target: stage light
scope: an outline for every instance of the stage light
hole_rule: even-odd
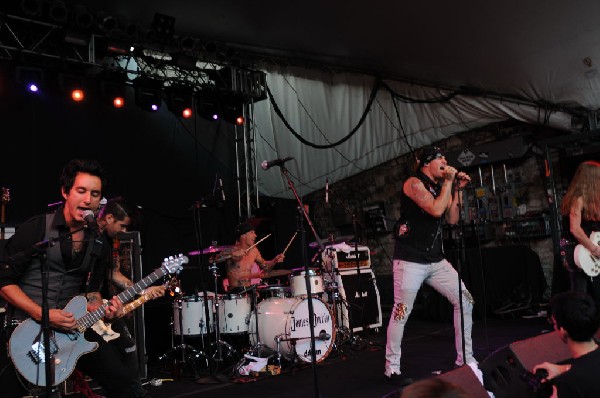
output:
[[[97,16],[98,25],[99,29],[103,31],[108,33],[113,31],[114,30],[118,27],[118,23],[117,19],[105,12],[100,12]]]
[[[219,94],[215,90],[207,89],[203,89],[197,93],[195,97],[196,109],[196,114],[201,117],[208,120],[216,121],[220,119],[220,103]]]
[[[169,41],[173,38],[174,30],[175,18],[170,16],[159,13],[155,13],[152,24],[151,25],[152,31],[156,39],[164,41]]]
[[[125,107],[127,72],[105,70],[98,75],[98,77],[100,88],[100,95],[103,102],[112,106],[118,109]]]
[[[40,92],[43,88],[44,80],[44,72],[41,68],[19,66],[15,69],[16,75],[16,80],[21,86],[26,88],[29,92],[36,93]]]
[[[114,107],[119,109],[124,107],[125,103],[125,101],[123,97],[117,97],[113,99],[113,105]]]
[[[59,75],[59,86],[62,91],[68,94],[73,101],[77,102],[81,102],[85,100],[85,92],[87,88],[87,85],[83,76],[78,75],[70,73],[64,73]]]
[[[73,20],[76,27],[84,31],[90,30],[92,28],[94,21],[92,14],[88,11],[86,7],[82,5],[76,5],[73,10]]]
[[[167,106],[169,110],[176,115],[186,118],[190,118],[192,115],[193,98],[194,90],[191,86],[179,84],[173,84],[165,89]]]
[[[37,17],[41,16],[42,12],[43,4],[42,0],[21,0],[20,4],[22,12],[26,15],[32,17]]]
[[[239,125],[244,123],[243,108],[243,100],[240,98],[235,96],[231,96],[227,98],[222,98],[221,103],[221,116],[223,120],[230,123]]]
[[[144,110],[151,112],[155,112],[160,109],[162,102],[162,82],[158,80],[145,76],[138,76],[133,82],[135,93],[135,102],[137,106]]]
[[[48,15],[51,21],[57,24],[62,24],[66,22],[69,14],[66,6],[64,2],[59,0],[54,0],[51,4],[48,11]]]
[[[81,89],[75,89],[71,91],[71,97],[73,101],[77,102],[81,102],[85,99],[85,95],[83,90]]]

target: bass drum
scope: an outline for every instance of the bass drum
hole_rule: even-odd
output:
[[[294,297],[292,298],[272,298],[261,301],[257,306],[258,328],[258,336],[261,342],[272,350],[277,351],[276,337],[280,339],[279,350],[282,355],[296,355],[301,361],[312,363],[311,349],[308,298]],[[335,341],[335,331],[333,327],[332,314],[326,305],[321,300],[311,297],[314,313],[315,358],[317,363],[323,361],[329,354]],[[249,327],[249,338],[252,345],[257,344],[256,317],[253,311],[250,318]]]

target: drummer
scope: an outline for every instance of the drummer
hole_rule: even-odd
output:
[[[251,247],[255,244],[256,236],[255,229],[249,222],[243,222],[237,226],[235,230],[236,242],[230,251],[231,259],[227,261],[227,277],[229,284],[229,292],[234,292],[254,284],[264,276],[265,272],[270,270],[277,264],[282,262],[285,256],[282,252],[269,261],[265,260],[262,256],[257,246]],[[255,266],[258,266],[258,273],[257,271]]]

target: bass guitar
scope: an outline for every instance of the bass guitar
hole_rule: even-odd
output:
[[[600,258],[595,256],[587,249],[583,245],[579,244],[574,248],[574,262],[587,276],[594,277],[600,274]],[[596,245],[600,244],[600,232],[592,232],[590,235],[590,240]]]
[[[83,355],[96,350],[99,345],[95,342],[89,342],[84,337],[84,332],[100,319],[104,317],[108,304],[104,304],[94,311],[87,312],[87,299],[83,296],[76,296],[63,308],[75,315],[77,326],[74,331],[51,330],[50,341],[50,359],[52,370],[52,379],[49,384],[55,386],[67,379],[73,371],[79,358]],[[9,343],[9,354],[17,370],[26,380],[35,385],[42,386],[47,386],[45,366],[46,358],[44,344],[44,335],[42,327],[39,322],[29,318],[18,325],[12,333]],[[126,303],[160,278],[166,275],[181,271],[182,265],[188,262],[188,258],[181,254],[179,256],[166,258],[158,269],[117,295],[121,302]]]

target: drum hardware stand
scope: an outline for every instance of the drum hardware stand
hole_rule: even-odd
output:
[[[237,352],[229,343],[221,340],[220,331],[219,308],[220,306],[218,297],[215,297],[215,313],[214,317],[215,321],[215,341],[213,344],[215,348],[213,353],[212,358],[215,362],[224,362],[223,353],[225,350],[226,356],[231,357]],[[218,269],[216,260],[213,256],[213,260],[209,268],[214,278],[215,294],[217,294],[218,284]]]
[[[174,375],[177,380],[182,373],[182,369],[190,368],[193,373],[192,377],[197,377],[197,373],[196,360],[202,357],[206,358],[204,353],[193,348],[185,343],[183,327],[183,319],[182,308],[183,302],[179,298],[174,301],[178,312],[179,320],[180,344],[175,347],[175,320],[171,317],[171,349],[157,359],[160,362],[169,359],[173,361],[174,365]]]
[[[262,354],[263,350],[263,344],[260,339],[258,323],[258,302],[256,289],[256,285],[252,285],[252,287],[248,290],[252,290],[253,303],[253,308],[251,314],[253,311],[255,316],[254,319],[255,323],[256,343],[250,348],[248,352],[249,354],[260,358]]]

